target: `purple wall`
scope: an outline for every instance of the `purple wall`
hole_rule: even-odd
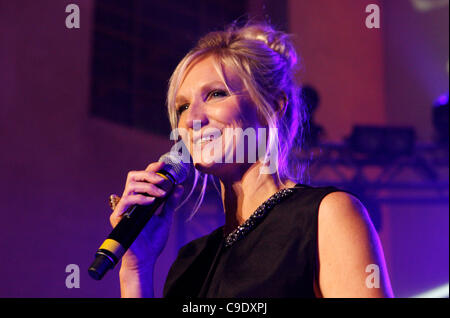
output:
[[[1,106],[1,142],[3,151],[0,161],[2,180],[2,246],[4,258],[1,267],[3,275],[0,291],[0,297],[66,297],[119,296],[117,275],[108,275],[101,284],[89,278],[86,270],[96,249],[110,229],[108,222],[109,208],[106,201],[109,193],[120,192],[128,170],[145,168],[148,162],[156,160],[169,146],[168,141],[89,117],[88,112],[92,1],[78,1],[81,13],[81,28],[69,30],[65,26],[65,1],[2,1],[0,10],[1,40],[0,60]],[[72,263],[79,264],[81,272],[81,289],[67,289],[65,285],[65,266]]]

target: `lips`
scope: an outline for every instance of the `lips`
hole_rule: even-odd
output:
[[[194,133],[193,144],[196,145],[203,145],[210,142],[215,140],[221,137],[222,135],[220,130],[215,129],[213,130],[205,131],[198,134]]]

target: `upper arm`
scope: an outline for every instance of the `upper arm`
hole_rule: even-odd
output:
[[[333,192],[324,197],[319,207],[318,226],[318,284],[322,297],[392,297],[392,293],[381,244],[375,229],[366,210],[359,200],[353,196],[344,192]]]

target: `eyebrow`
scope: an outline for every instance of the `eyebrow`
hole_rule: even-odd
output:
[[[218,84],[228,90],[227,85],[226,85],[221,81],[211,81],[213,82],[208,82],[204,84],[200,87],[200,89],[202,92],[208,89],[210,89],[214,86],[218,85]],[[178,105],[182,103],[188,102],[189,99],[183,95],[178,95],[178,93],[175,99],[175,104]]]
[[[176,106],[183,103],[187,102],[187,98],[185,96],[181,95],[177,95],[175,100],[175,104]]]

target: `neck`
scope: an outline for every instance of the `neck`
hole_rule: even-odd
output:
[[[294,186],[295,182],[289,180],[283,181],[284,185],[279,182],[276,174],[260,174],[261,163],[258,161],[237,174],[228,176],[220,179],[222,199],[225,212],[225,224],[224,231],[226,236],[240,225],[245,222],[258,207],[271,196],[278,191],[284,188]]]

